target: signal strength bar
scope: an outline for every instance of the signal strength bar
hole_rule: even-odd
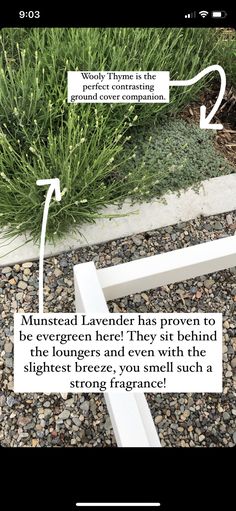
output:
[[[190,18],[188,19],[192,18],[196,18],[196,11],[193,12],[185,14],[185,18]]]

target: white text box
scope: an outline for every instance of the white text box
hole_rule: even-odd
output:
[[[97,72],[93,71],[68,71],[68,102],[71,103],[169,103],[169,71],[101,71]]]
[[[103,314],[19,314],[15,315],[14,351],[14,392],[115,392],[119,391],[164,392],[222,392],[222,314],[212,314]]]

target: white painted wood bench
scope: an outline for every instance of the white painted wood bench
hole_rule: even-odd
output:
[[[236,235],[169,252],[97,270],[93,262],[79,264],[74,267],[76,311],[88,313],[109,312],[106,301],[144,291],[171,283],[177,282],[236,266]],[[136,393],[128,394],[124,392],[120,394],[105,393],[105,398],[118,446],[127,447],[160,447],[160,441],[144,394]]]

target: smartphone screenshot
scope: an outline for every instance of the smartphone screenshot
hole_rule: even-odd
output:
[[[39,504],[47,510],[63,502],[63,509],[128,508],[192,509],[205,509],[201,502],[230,504],[231,495],[214,491],[207,480],[210,471],[217,489],[236,444],[236,49],[235,18],[230,8],[200,10],[193,8],[161,8],[155,16],[137,13],[137,18],[93,12],[82,15],[77,8],[64,12],[60,7],[52,15],[45,9],[4,9],[0,33],[0,441],[2,456],[16,466],[25,463],[34,501],[42,475],[39,466],[43,467],[49,500]],[[28,490],[21,492],[21,474],[15,473],[16,501],[27,507],[31,502]],[[206,491],[196,491],[194,484],[198,477]],[[200,464],[202,477],[196,467]]]

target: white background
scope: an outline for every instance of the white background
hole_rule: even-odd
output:
[[[135,324],[132,326],[81,326],[82,320],[82,314],[32,314],[33,318],[77,318],[78,326],[21,326],[22,316],[29,317],[30,314],[15,314],[14,353],[14,392],[86,392],[99,391],[95,389],[70,389],[70,380],[107,381],[107,391],[114,392],[121,391],[119,387],[114,389],[109,387],[110,378],[115,376],[117,380],[129,381],[136,380],[150,381],[166,379],[166,385],[156,389],[146,390],[148,392],[222,392],[222,314],[180,314],[110,314],[84,315],[87,323],[91,318],[133,318]],[[165,365],[169,362],[173,362],[175,369],[177,365],[195,365],[197,360],[203,366],[203,372],[175,372],[169,373],[165,371],[155,372],[143,372],[143,365]],[[51,372],[38,376],[34,373],[24,372],[24,367],[31,361],[38,365],[44,362],[48,365],[66,365],[71,364],[72,369],[70,373]],[[57,350],[100,350],[101,357],[87,357],[80,361],[75,357],[53,357],[51,353],[53,345]],[[217,341],[177,341],[177,331],[183,334],[200,332],[211,334],[217,330]],[[75,360],[80,365],[112,365],[113,369],[112,373],[84,372],[74,372]],[[161,329],[160,325],[163,318],[169,320],[199,318],[201,326],[169,326]],[[91,341],[71,341],[64,344],[60,344],[61,334],[67,335],[68,333],[81,334],[89,334],[93,337]],[[143,335],[157,334],[152,345],[150,340],[129,341],[130,335],[127,330],[138,330]],[[103,334],[120,334],[123,330],[123,340],[95,341],[96,330]],[[178,345],[185,352],[183,357],[170,356],[170,357],[158,355],[158,350],[176,349]],[[37,347],[49,350],[50,356],[46,357],[30,357],[30,349]],[[188,357],[186,350],[194,346],[199,350],[206,350],[206,357]],[[135,366],[140,365],[140,372],[125,372],[119,377],[119,365],[130,365]],[[119,350],[124,346],[125,356],[104,357],[104,350],[113,349]],[[36,340],[37,335],[42,333],[46,335],[55,334],[60,334],[59,341],[46,340],[40,341]],[[146,321],[155,318],[157,322],[157,326],[138,326],[138,317]],[[170,341],[160,341],[160,333],[173,332],[174,340]],[[33,341],[19,341],[19,335],[20,329],[25,335],[32,334]],[[155,357],[140,356],[140,350],[155,350]],[[215,326],[204,326],[203,318],[214,318]],[[138,350],[137,356],[130,357],[127,352],[131,349]],[[206,368],[211,363],[214,372],[207,373]],[[142,393],[144,389],[139,389]]]
[[[68,102],[77,103],[169,103],[169,71],[113,71],[117,76],[128,75],[133,78],[122,79],[118,80],[118,78],[109,78],[109,71],[96,72],[94,71],[68,71]],[[127,85],[131,84],[138,86],[141,84],[152,85],[154,89],[153,93],[148,89],[142,90],[118,90],[111,88],[114,86]],[[96,84],[106,87],[103,89],[83,90],[83,86],[96,86]],[[155,98],[151,99],[145,99],[144,96],[154,94],[154,96],[163,96],[163,99],[159,99]],[[122,96],[131,96],[129,95],[143,96],[143,100],[131,99]],[[81,76],[85,73],[91,73],[95,78],[86,79]],[[84,98],[72,100],[73,95],[83,95]],[[152,79],[147,78],[147,73],[153,77]],[[142,77],[141,79],[137,79],[136,74]],[[90,98],[86,99],[87,94],[91,96]],[[109,97],[104,98],[104,96],[113,96]]]

